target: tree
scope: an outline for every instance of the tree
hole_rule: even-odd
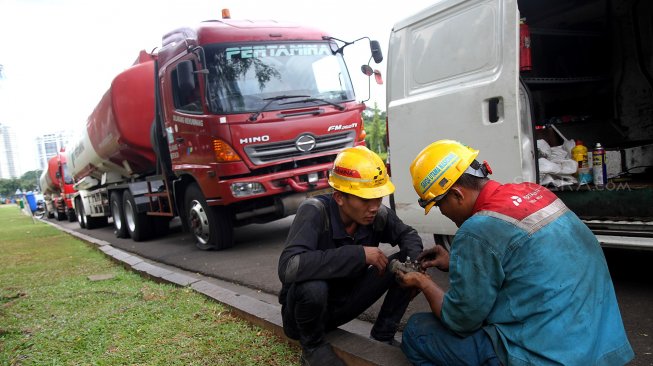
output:
[[[376,102],[375,101],[373,109],[368,108],[364,114],[364,126],[367,133],[366,139],[366,144],[370,150],[374,151],[380,154],[387,152],[386,139],[386,134],[387,134],[385,121],[386,119],[386,112],[380,111]]]
[[[19,186],[18,182],[18,179],[0,179],[0,196],[5,197],[11,197],[15,194],[16,190]]]
[[[42,170],[33,170],[25,173],[19,178],[19,183],[22,190],[32,191],[36,190],[40,190],[39,183],[40,177],[42,173]]]
[[[0,179],[0,196],[5,197],[12,197],[18,189],[25,192],[38,190],[39,186],[39,181],[42,170],[34,170],[24,173],[20,178],[6,179]]]

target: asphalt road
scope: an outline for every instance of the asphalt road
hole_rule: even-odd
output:
[[[152,260],[194,272],[239,284],[267,293],[277,295],[281,287],[277,274],[277,263],[292,217],[274,222],[262,225],[250,225],[236,229],[235,237],[237,243],[233,248],[222,251],[201,251],[196,248],[190,235],[182,232],[178,221],[173,220],[170,231],[166,236],[142,242],[134,242],[130,239],[120,239],[115,237],[111,226],[90,230],[80,229],[77,223],[57,222],[63,226],[112,243],[113,246]],[[606,248],[604,251],[611,271],[628,337],[636,353],[635,360],[629,365],[644,366],[653,366],[653,265],[653,251],[640,251]],[[412,313],[431,311],[423,296],[418,296],[411,304],[404,318],[404,322]],[[447,274],[431,268],[430,273],[436,282],[446,289],[448,285]],[[370,321],[378,311],[381,302],[374,305],[359,318]],[[424,245],[428,247],[433,245],[433,239],[427,235],[423,235]],[[382,249],[389,254],[395,250],[388,245],[383,245]]]

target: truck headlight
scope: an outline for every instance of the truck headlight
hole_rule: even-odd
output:
[[[234,197],[244,197],[257,194],[264,193],[265,189],[262,184],[255,182],[245,182],[243,183],[235,183],[230,186],[231,190]]]

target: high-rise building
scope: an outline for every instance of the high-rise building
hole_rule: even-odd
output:
[[[16,138],[10,127],[5,125],[0,124],[0,178],[5,179],[18,178],[18,169],[16,161]]]
[[[39,165],[39,169],[45,170],[47,167],[48,160],[56,155],[71,139],[71,132],[67,131],[58,131],[58,132],[46,134],[36,137],[37,154]]]

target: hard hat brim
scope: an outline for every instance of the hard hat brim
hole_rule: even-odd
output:
[[[365,199],[375,199],[384,197],[394,193],[395,187],[393,183],[388,179],[385,184],[377,187],[369,188],[359,188],[354,190],[350,190],[344,187],[336,187],[333,185],[331,185],[333,188],[345,193],[351,194],[359,197]]]

